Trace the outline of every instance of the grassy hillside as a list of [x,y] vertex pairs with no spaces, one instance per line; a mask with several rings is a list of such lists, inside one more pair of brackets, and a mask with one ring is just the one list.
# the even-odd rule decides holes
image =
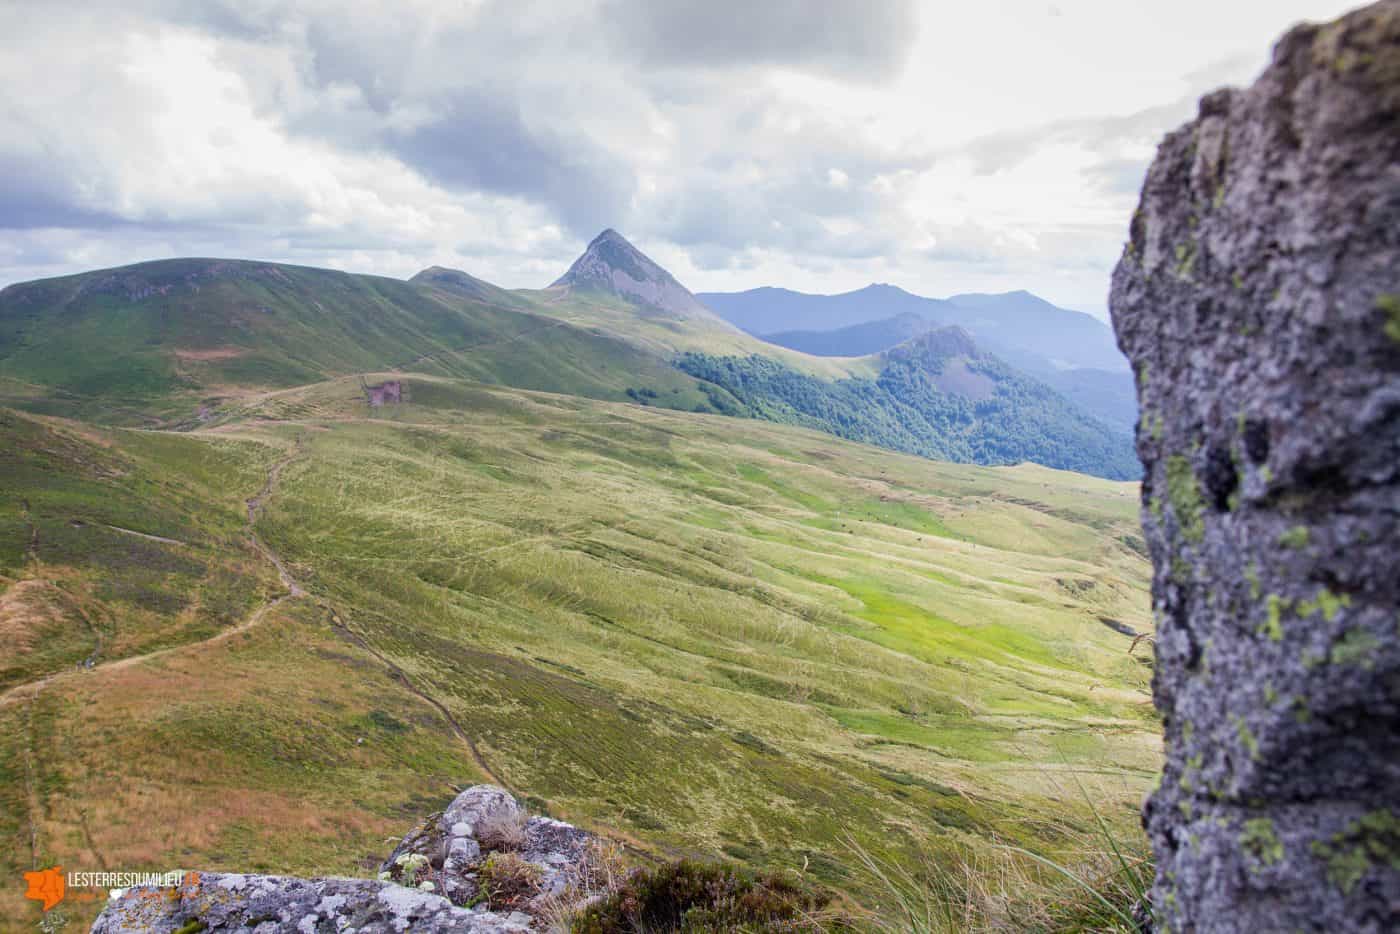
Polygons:
[[[495,776],[547,812],[623,836],[644,852],[724,855],[759,865],[792,867],[859,893],[850,839],[881,855],[987,848],[995,838],[1053,853],[1093,823],[1074,783],[1083,782],[1109,820],[1130,826],[1159,760],[1145,669],[1106,620],[1145,630],[1150,624],[1135,486],[1033,467],[985,468],[938,464],[791,427],[518,391],[424,374],[407,380],[410,402],[369,411],[353,378],[249,397],[191,433],[101,429],[7,412],[0,425],[9,456],[0,524],[0,627],[21,651],[0,701],[0,827],[8,875],[43,864],[365,874],[391,837],[462,785]],[[0,898],[0,918],[30,925],[34,909],[10,886]],[[92,670],[77,668],[91,645],[87,619],[109,628]]]
[[995,464],[1027,461],[1119,479],[1135,478],[1141,472],[1129,439],[1121,430],[1088,417],[1043,383],[1028,378],[995,357],[980,352],[963,330],[951,328],[925,334],[884,353],[878,377],[825,381],[796,371],[764,356],[739,357],[689,353],[678,359],[678,366],[704,381],[704,387],[721,387],[739,404],[727,411],[726,400],[711,390],[715,409],[820,429],[841,437],[944,460]]
[[[898,358],[893,352],[856,358],[814,356],[762,342],[707,312],[668,274],[627,244],[628,255],[665,279],[636,286],[663,289],[680,312],[590,284],[511,293],[460,272],[434,268],[406,281],[279,264],[205,259],[167,260],[11,286],[0,292],[0,404],[89,421],[155,427],[193,427],[265,393],[368,372],[422,373],[673,409],[778,418],[855,439],[929,456],[981,463],[1034,462],[1117,478],[1134,477],[1138,468],[1125,432],[1089,421],[1075,406],[1003,364],[987,361],[980,376],[950,382],[939,358]],[[733,370],[780,367],[781,379],[735,379]],[[987,376],[1000,387],[991,402],[977,390]],[[577,263],[604,263],[590,252]]]
[[693,384],[659,357],[617,338],[530,313],[528,301],[501,299],[502,289],[476,297],[431,281],[417,283],[303,267],[240,261],[190,259],[162,261],[12,286],[0,293],[0,401],[53,413],[129,422],[191,419],[197,412],[256,391],[301,385],[334,376],[389,369],[435,373],[611,399],[623,399],[628,388],[645,387],[687,409],[704,400]]

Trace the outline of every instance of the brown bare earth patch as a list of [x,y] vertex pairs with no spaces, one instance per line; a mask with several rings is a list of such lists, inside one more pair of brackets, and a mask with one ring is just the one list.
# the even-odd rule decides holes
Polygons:
[[23,654],[32,651],[45,632],[62,626],[69,621],[81,620],[81,614],[73,598],[46,580],[20,580],[0,595],[0,645],[6,653]]
[[176,349],[175,354],[179,359],[189,361],[206,361],[227,359],[237,357],[247,353],[246,349],[228,346],[203,349]]
[[990,378],[983,374],[971,371],[965,358],[958,358],[949,362],[935,382],[942,391],[962,395],[974,401],[978,401],[988,398],[993,394],[994,384]]

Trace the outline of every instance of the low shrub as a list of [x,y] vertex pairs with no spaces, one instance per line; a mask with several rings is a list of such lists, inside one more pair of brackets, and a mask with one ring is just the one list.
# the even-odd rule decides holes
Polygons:
[[684,860],[635,872],[611,893],[575,915],[570,928],[576,934],[609,934],[613,932],[749,932],[756,933],[830,930],[832,895],[795,880],[774,874],[757,875],[734,865]]
[[514,853],[496,852],[487,857],[478,870],[478,881],[487,907],[494,911],[508,911],[520,909],[540,893],[541,869]]

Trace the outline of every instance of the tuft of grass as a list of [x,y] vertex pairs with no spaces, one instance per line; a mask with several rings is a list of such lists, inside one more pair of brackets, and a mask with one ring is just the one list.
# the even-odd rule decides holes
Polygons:
[[1011,844],[992,848],[951,847],[925,853],[922,859],[911,863],[879,858],[852,840],[849,850],[868,883],[869,896],[859,918],[871,931],[905,934],[959,934],[970,931],[1011,931],[1050,934],[1085,931],[1138,933],[1140,926],[1134,915],[1142,911],[1153,868],[1144,843],[1127,848],[1090,835],[1073,838],[1054,859]]
[[501,808],[490,812],[483,817],[476,829],[476,837],[484,850],[509,852],[518,850],[525,844],[528,815],[524,810],[511,811]]

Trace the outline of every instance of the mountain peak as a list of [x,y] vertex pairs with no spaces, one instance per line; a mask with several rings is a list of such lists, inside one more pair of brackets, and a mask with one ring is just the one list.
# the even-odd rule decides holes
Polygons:
[[433,287],[483,300],[499,298],[504,294],[502,289],[461,270],[435,265],[426,268],[413,276],[409,281],[413,283]]
[[634,249],[628,240],[614,229],[609,227],[600,232],[590,243],[590,247],[606,241],[616,241]]
[[619,296],[632,303],[664,311],[679,317],[713,317],[685,287],[666,270],[643,253],[614,229],[606,228],[588,244],[585,251],[551,287],[563,287],[574,291],[607,293]]
[[979,350],[971,334],[960,326],[953,325],[928,331],[898,345],[885,352],[888,360],[901,360],[925,365],[934,364],[936,370],[944,360],[960,357],[972,358],[979,356]]

